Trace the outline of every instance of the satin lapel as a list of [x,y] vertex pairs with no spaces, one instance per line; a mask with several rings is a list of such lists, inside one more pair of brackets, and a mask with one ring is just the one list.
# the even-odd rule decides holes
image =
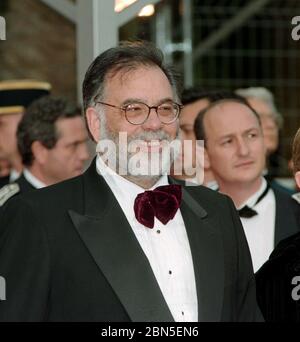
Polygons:
[[199,321],[219,321],[221,318],[221,311],[223,303],[224,283],[224,266],[223,262],[224,258],[222,241],[220,233],[215,227],[221,224],[213,218],[209,216],[196,199],[183,187],[183,200],[181,208],[181,212],[184,220],[189,240],[193,260],[198,300],[198,317]]
[[84,197],[85,209],[83,215],[70,210],[69,213],[73,223],[86,246],[99,268],[111,285],[119,299],[127,311],[132,321],[155,321],[159,322],[164,321],[173,321],[173,318],[164,299],[147,258],[143,252],[129,224],[118,203],[103,178],[98,175],[95,170],[95,163],[93,163],[90,168],[84,176]]

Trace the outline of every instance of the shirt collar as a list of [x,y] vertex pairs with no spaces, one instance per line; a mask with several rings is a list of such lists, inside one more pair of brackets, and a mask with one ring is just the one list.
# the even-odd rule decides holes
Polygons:
[[9,179],[10,183],[14,182],[15,181],[19,178],[21,174],[14,169],[12,169],[10,173],[10,175]]
[[[134,198],[140,193],[144,193],[145,189],[136,184],[131,182],[118,174],[113,170],[106,165],[102,158],[98,155],[96,159],[96,169],[98,174],[104,177],[105,181],[107,182],[109,186],[114,188],[114,189],[118,188],[118,191],[122,193],[127,197],[129,196]],[[157,187],[169,184],[167,175],[162,175],[160,179],[148,190],[152,190]],[[130,193],[127,192],[130,188]]]
[[252,208],[255,204],[258,199],[265,190],[267,187],[267,181],[262,176],[261,181],[262,179],[261,185],[259,189],[259,190],[246,200],[243,204],[239,206],[238,210],[242,208],[247,205],[248,207]]
[[46,184],[45,184],[35,177],[28,169],[24,169],[23,174],[25,178],[34,188],[38,189],[46,187]]

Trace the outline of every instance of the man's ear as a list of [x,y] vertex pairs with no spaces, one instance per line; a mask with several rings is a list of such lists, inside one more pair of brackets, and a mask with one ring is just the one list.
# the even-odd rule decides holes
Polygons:
[[204,148],[204,169],[210,169],[211,165],[209,155],[208,156],[207,148]]
[[31,146],[31,150],[35,160],[40,164],[43,165],[46,163],[48,150],[40,141],[34,141]]
[[300,171],[298,171],[296,172],[294,178],[295,176],[295,180],[297,184],[298,188],[300,188]]
[[90,107],[86,110],[86,113],[85,113],[89,131],[93,138],[95,142],[98,142],[100,137],[100,123],[99,114],[94,108]]

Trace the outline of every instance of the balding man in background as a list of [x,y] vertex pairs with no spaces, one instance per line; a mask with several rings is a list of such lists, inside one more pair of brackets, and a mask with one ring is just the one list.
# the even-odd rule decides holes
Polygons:
[[265,164],[265,149],[262,129],[258,114],[250,107],[246,101],[228,98],[213,103],[207,108],[200,112],[195,124],[196,139],[205,141],[205,153],[207,165],[211,167],[219,186],[219,191],[231,197],[238,209],[248,242],[253,262],[254,271],[258,270],[268,258],[274,248],[282,239],[300,231],[293,210],[293,201],[287,193],[271,187],[262,175]]
[[286,188],[277,182],[274,178],[280,176],[280,172],[289,172],[287,160],[282,157],[279,150],[280,146],[280,131],[283,126],[283,117],[276,107],[274,97],[270,90],[262,87],[249,87],[251,88],[240,89],[236,90],[236,93],[245,98],[253,109],[257,112],[260,118],[263,130],[264,142],[266,149],[266,162],[265,177],[271,182],[273,187],[277,187],[278,189],[293,193],[293,191]]
[[[208,107],[210,104],[223,98],[242,99],[242,97],[230,91],[224,90],[208,90],[200,87],[186,88],[182,94],[182,102],[184,106],[179,119],[182,143],[191,142],[192,144],[190,149],[186,149],[181,155],[183,167],[182,174],[178,175],[174,174],[174,178],[188,181],[203,185],[214,190],[218,189],[218,185],[215,179],[215,177],[210,167],[205,162],[201,163],[201,154],[203,153],[203,149],[196,142],[196,137],[194,129],[195,121],[200,111]],[[202,167],[204,172],[202,172],[198,169]]]

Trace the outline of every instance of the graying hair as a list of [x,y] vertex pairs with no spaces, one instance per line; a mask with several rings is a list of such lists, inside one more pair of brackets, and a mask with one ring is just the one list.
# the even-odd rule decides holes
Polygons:
[[250,88],[238,89],[235,92],[235,93],[247,99],[254,98],[258,99],[264,102],[268,105],[271,110],[271,113],[276,123],[279,128],[282,128],[283,122],[283,118],[281,114],[278,110],[275,104],[274,97],[271,91],[263,87],[248,87]]

